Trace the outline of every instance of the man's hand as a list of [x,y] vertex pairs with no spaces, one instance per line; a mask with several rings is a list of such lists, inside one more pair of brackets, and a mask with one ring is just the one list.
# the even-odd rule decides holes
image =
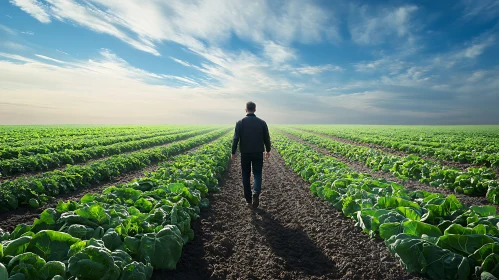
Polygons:
[[265,159],[267,159],[268,160],[270,156],[270,152],[265,152],[264,155]]
[[232,161],[235,160],[236,156],[237,155],[233,154],[232,153],[231,158]]

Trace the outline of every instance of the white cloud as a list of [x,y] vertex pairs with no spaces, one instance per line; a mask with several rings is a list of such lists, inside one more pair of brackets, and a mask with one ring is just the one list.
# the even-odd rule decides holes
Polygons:
[[193,80],[186,77],[182,77],[171,75],[161,75],[161,77],[165,77],[164,78],[176,80],[186,84],[193,85],[199,85],[198,83]]
[[38,20],[43,23],[47,23],[51,22],[50,17],[45,8],[39,1],[35,0],[10,0],[10,2],[14,5],[18,6],[25,12],[29,14]]
[[436,68],[456,68],[456,66],[460,66],[473,65],[478,58],[484,53],[486,49],[492,46],[497,43],[495,35],[489,31],[487,31],[465,44],[465,45],[451,51],[441,54],[435,55],[428,64]]
[[363,72],[372,70],[376,70],[378,67],[384,63],[384,60],[381,59],[373,61],[365,62],[363,62],[354,64],[354,66],[356,69],[356,71]]
[[[103,50],[100,57],[91,61],[67,62],[65,64],[53,65],[16,55],[0,53],[2,57],[15,60],[22,63],[14,63],[0,59],[0,71],[4,74],[0,75],[0,119],[5,123],[99,123],[103,122],[118,123],[203,123],[224,121],[214,117],[206,118],[206,112],[211,111],[215,114],[216,110],[222,106],[228,109],[224,116],[230,115],[235,119],[238,114],[232,97],[219,98],[215,95],[210,95],[208,89],[184,88],[172,87],[165,84],[152,85],[144,81],[151,79],[166,81],[172,79],[194,84],[190,79],[163,76],[132,67],[123,60],[107,50]],[[30,110],[19,110],[20,106]],[[242,99],[236,102],[243,104]]]
[[327,65],[309,66],[299,67],[294,69],[293,74],[294,74],[317,75],[323,72],[330,71],[341,71],[344,69],[339,66],[332,65],[330,64],[325,64]]
[[120,78],[124,77],[141,81],[145,82],[156,79],[160,79],[162,77],[158,74],[146,71],[142,69],[131,66],[128,62],[118,56],[107,49],[102,49],[100,52],[100,57],[97,59],[92,59],[84,63],[80,63],[75,65],[87,71],[101,74],[105,76],[111,76],[116,78]]
[[35,54],[35,56],[36,56],[43,59],[55,62],[62,64],[65,64],[66,62],[59,60],[53,58],[38,54]]
[[29,35],[34,35],[34,32],[30,31],[23,31],[19,33]]
[[394,54],[390,56],[383,56],[378,59],[370,61],[364,61],[352,64],[357,72],[380,73],[394,75],[398,74],[405,69],[411,66],[410,59],[405,57],[405,55]]
[[[412,118],[420,123],[424,123],[428,119],[433,120],[455,114],[452,106],[448,107],[441,104],[431,103],[414,95],[409,96],[388,90],[371,90],[369,91],[356,92],[351,94],[344,94],[333,96],[322,96],[318,99],[325,104],[330,104],[333,108],[339,104],[344,108],[348,109],[353,115],[361,115],[365,118],[373,117],[379,119],[379,116],[384,116],[385,121],[391,118],[391,123],[402,123]],[[364,123],[369,123],[370,121],[364,119]]]
[[172,57],[170,57],[172,60],[184,66],[188,67],[192,67],[193,66],[189,63],[185,61]]
[[[0,59],[0,70],[3,74],[0,78],[0,100],[9,100],[0,103],[0,119],[10,123],[162,123],[194,123],[231,122],[238,117],[239,110],[247,99],[255,99],[264,113],[271,111],[269,121],[350,122],[376,122],[433,121],[453,117],[458,121],[467,119],[457,113],[466,111],[467,116],[471,116],[468,108],[470,103],[476,102],[475,97],[482,101],[483,114],[494,115],[487,107],[493,106],[499,83],[496,79],[499,70],[491,71],[476,71],[468,76],[460,75],[452,79],[431,81],[427,79],[429,69],[422,66],[410,66],[396,76],[369,81],[345,81],[327,92],[313,87],[313,83],[301,83],[289,81],[270,65],[264,65],[260,58],[251,53],[229,54],[212,50],[207,54],[218,57],[211,57],[210,63],[199,66],[190,65],[210,75],[202,79],[150,72],[133,66],[110,51],[103,49],[99,56],[87,61],[63,61],[54,65],[49,63],[54,61],[43,55],[36,56],[41,61],[12,54],[0,53],[8,61]],[[297,113],[290,118],[284,117],[290,109]],[[297,89],[312,93],[306,95],[296,94]],[[357,91],[352,94],[344,94],[352,89]],[[335,66],[321,65],[329,69]]]
[[388,8],[372,11],[373,7],[363,6],[359,7],[353,6],[351,9],[351,16],[349,20],[349,30],[353,41],[359,44],[378,44],[386,42],[386,38],[391,36],[400,37],[408,37],[411,33],[411,16],[418,8],[415,6],[404,6],[396,8]]
[[37,63],[37,61],[32,59],[27,58],[22,56],[13,54],[3,53],[0,52],[0,57],[4,57],[5,58],[14,60],[27,63]]
[[264,55],[274,63],[276,64],[280,64],[294,60],[297,56],[294,50],[288,47],[283,46],[271,41],[268,41],[264,46]]
[[463,50],[465,51],[461,54],[468,58],[474,58],[482,54],[485,49],[488,45],[483,43],[481,44],[477,44],[473,45],[465,50]]
[[[474,91],[451,76],[458,72],[456,76],[490,95],[498,86],[491,78],[495,72],[483,71],[460,71],[470,65],[495,43],[495,37],[483,36],[437,57],[408,51],[404,43],[417,37],[416,6],[409,5],[383,8],[351,5],[347,26],[353,41],[361,45],[391,44],[405,50],[393,51],[388,55],[371,46],[358,52],[373,55],[373,59],[357,61],[342,67],[329,63],[332,56],[325,57],[322,65],[309,65],[308,57],[301,57],[302,45],[325,42],[336,44],[342,40],[335,14],[342,12],[342,6],[333,10],[319,7],[317,2],[297,0],[276,2],[260,0],[251,1],[193,0],[189,1],[93,0],[74,1],[58,0],[10,1],[24,10],[31,3],[47,14],[47,20],[58,21],[112,36],[139,50],[159,56],[161,43],[172,42],[187,53],[199,57],[182,60],[169,53],[164,55],[178,64],[190,68],[186,76],[177,74],[181,66],[165,68],[166,72],[156,73],[135,67],[105,48],[96,56],[88,60],[61,59],[61,55],[50,57],[37,50],[34,59],[0,52],[0,73],[8,73],[0,79],[0,98],[18,106],[32,106],[37,114],[45,113],[57,121],[65,114],[82,120],[91,115],[97,121],[105,115],[108,122],[169,122],[180,117],[193,122],[198,122],[190,113],[212,111],[226,121],[233,114],[222,112],[228,108],[237,108],[247,99],[263,100],[262,104],[276,108],[274,114],[285,120],[291,109],[299,119],[327,121],[339,116],[371,120],[373,116],[419,116],[409,104],[414,100],[425,100],[414,105],[423,108],[434,108],[428,94],[451,93],[468,98]],[[0,102],[0,119],[4,119],[5,109]],[[454,104],[456,109],[463,109],[462,104]],[[17,114],[10,105],[9,114]],[[333,53],[340,46],[330,46]],[[214,120],[201,115],[203,121]],[[440,117],[438,112],[427,116]],[[56,111],[48,112],[48,106]],[[488,87],[479,85],[486,82]],[[54,99],[55,105],[48,104]]]
[[51,15],[55,18],[61,21],[68,20],[99,33],[104,33],[116,37],[121,40],[137,49],[150,53],[154,55],[159,55],[159,52],[157,51],[153,42],[145,38],[141,38],[135,39],[131,37],[118,26],[122,21],[119,16],[110,12],[101,10],[94,6],[85,5],[81,5],[77,2],[61,0],[46,0],[50,4],[49,8]]
[[[80,2],[61,0],[45,0],[45,7],[35,0],[12,0],[13,3],[41,21],[46,22],[50,21],[50,17],[63,21],[71,22],[100,33],[104,33],[115,37],[125,42],[135,48],[159,56],[157,46],[160,42],[167,41],[178,43],[192,49],[203,49],[203,40],[211,45],[217,46],[226,41],[234,34],[244,40],[249,40],[264,45],[270,40],[286,45],[292,42],[310,43],[325,40],[335,40],[339,38],[338,32],[331,12],[323,9],[307,1],[297,0],[282,2],[282,5],[274,5],[268,1],[260,0],[249,3],[245,1],[223,1],[219,0],[199,1],[152,1],[130,0],[126,1],[116,0],[91,0]],[[41,12],[46,13],[46,21],[39,16]],[[39,8],[36,13],[31,10]]]
[[481,55],[485,50],[487,48],[492,45],[495,41],[495,37],[491,35],[484,39],[475,40],[470,46],[457,54],[457,57],[475,58]]
[[69,55],[69,54],[63,51],[56,49],[57,52],[67,55]]
[[20,51],[28,49],[26,46],[19,43],[8,41],[4,41],[6,42],[0,42],[0,45],[13,50],[17,50]]
[[461,0],[460,3],[464,7],[463,16],[466,20],[471,20],[475,19],[482,20],[488,20],[496,18],[499,16],[499,2],[495,0]]
[[15,35],[16,33],[17,32],[13,29],[6,26],[0,24],[0,30],[10,35]]

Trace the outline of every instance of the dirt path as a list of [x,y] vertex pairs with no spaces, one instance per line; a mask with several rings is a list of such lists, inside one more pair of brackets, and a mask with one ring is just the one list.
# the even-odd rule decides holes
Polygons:
[[[46,209],[55,207],[60,200],[66,201],[69,200],[78,200],[86,194],[91,193],[100,193],[106,188],[113,185],[129,183],[131,181],[136,178],[144,177],[144,172],[152,172],[159,168],[159,163],[156,162],[139,170],[124,173],[105,182],[91,185],[87,188],[78,189],[72,193],[59,195],[56,200],[36,209],[33,209],[24,207],[6,212],[0,213],[0,228],[4,230],[12,231],[16,226],[22,223],[31,224],[35,218],[38,218],[41,212]],[[203,146],[202,144],[180,154],[187,154]],[[205,144],[208,144],[221,138],[218,137]],[[171,143],[167,145],[173,144]]]
[[441,193],[446,195],[453,194],[458,198],[460,202],[468,206],[479,205],[494,205],[499,213],[499,205],[495,205],[491,203],[484,197],[473,197],[462,194],[455,193],[451,190],[429,186],[414,180],[408,180],[404,181],[387,172],[380,171],[376,171],[368,167],[362,162],[351,160],[344,156],[343,155],[334,153],[324,148],[319,147],[282,131],[281,132],[294,141],[305,144],[316,150],[316,151],[333,157],[348,165],[352,169],[358,172],[370,174],[375,178],[381,178],[398,183],[410,190],[421,190],[436,193]]
[[382,241],[371,239],[354,226],[354,221],[347,219],[330,205],[311,194],[307,183],[286,166],[278,153],[274,150],[271,157],[264,165],[263,183],[260,209],[254,210],[249,208],[243,198],[240,177],[240,163],[239,158],[230,165],[221,183],[221,192],[210,197],[212,205],[201,212],[201,218],[194,222],[195,239],[184,247],[183,255],[175,271],[155,271],[152,279],[343,279],[421,279],[414,276],[408,275],[390,255]]

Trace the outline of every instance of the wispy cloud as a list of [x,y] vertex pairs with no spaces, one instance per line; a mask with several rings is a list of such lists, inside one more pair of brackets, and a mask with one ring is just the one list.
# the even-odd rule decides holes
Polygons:
[[394,8],[390,7],[384,8],[375,8],[367,6],[352,6],[350,10],[351,14],[349,21],[349,30],[353,41],[359,44],[380,44],[386,42],[388,37],[402,38],[410,36],[412,24],[411,19],[411,15],[419,9],[415,6],[410,5]]
[[29,14],[38,20],[43,23],[50,23],[51,21],[50,16],[47,12],[45,7],[37,0],[10,0],[11,3],[15,5],[20,7],[23,11]]
[[[201,123],[214,122],[213,118],[206,118],[206,112],[216,112],[219,105],[229,109],[228,114],[235,118],[239,110],[232,110],[233,97],[217,98],[217,95],[206,95],[210,90],[169,86],[170,80],[174,85],[178,82],[195,86],[195,82],[185,77],[177,77],[152,73],[129,65],[126,61],[107,50],[102,50],[97,58],[87,61],[75,61],[54,65],[40,55],[41,61],[12,54],[0,53],[0,69],[3,73],[0,77],[1,90],[0,91],[0,100],[9,100],[9,104],[1,103],[0,118],[13,123],[39,122],[44,123],[65,123],[72,122],[99,123],[104,119],[110,122],[119,123]],[[164,84],[149,84],[150,80],[163,80]],[[30,110],[19,111],[18,106],[28,106]],[[228,116],[226,111],[218,121],[222,121]],[[15,64],[7,60],[16,60]]]
[[411,66],[412,64],[398,54],[394,54],[390,56],[384,56],[378,59],[370,61],[364,61],[353,64],[354,69],[358,72],[381,73],[397,74],[403,69],[405,69]]
[[455,68],[457,66],[462,66],[471,65],[475,64],[477,59],[488,49],[497,44],[497,40],[496,36],[493,31],[498,29],[494,28],[491,30],[487,31],[473,39],[458,47],[451,51],[447,52],[443,54],[438,54],[434,56],[432,60],[429,64],[435,67]]
[[358,71],[368,71],[375,70],[381,66],[385,61],[386,60],[380,59],[378,60],[367,62],[362,62],[354,64],[355,69]]
[[499,2],[494,0],[479,0],[481,1],[473,0],[462,0],[458,3],[464,7],[463,18],[469,21],[470,20],[478,19],[479,20],[491,20],[496,19],[499,14]]
[[192,85],[199,85],[198,83],[193,80],[186,77],[182,77],[171,75],[162,75],[160,76],[169,79],[171,79],[179,81],[185,84]]
[[[398,1],[376,2],[365,1],[366,5],[297,0],[275,2],[262,0],[244,1],[196,0],[192,1],[92,0],[75,1],[57,0],[9,0],[43,24],[45,28],[57,28],[61,23],[75,26],[75,33],[85,29],[120,40],[122,45],[139,50],[135,52],[101,49],[97,54],[95,50],[72,49],[70,43],[58,45],[57,53],[48,51],[54,47],[20,52],[3,50],[0,54],[0,96],[13,104],[29,103],[37,108],[46,108],[47,102],[40,97],[41,93],[59,102],[55,106],[61,114],[83,104],[87,111],[76,111],[75,115],[88,116],[98,108],[104,111],[108,108],[121,121],[144,115],[148,121],[169,120],[186,115],[182,110],[200,112],[213,111],[224,122],[233,115],[224,113],[250,97],[271,109],[275,120],[289,121],[289,110],[297,120],[351,122],[396,120],[405,116],[407,120],[438,120],[454,117],[462,119],[475,117],[468,104],[480,105],[488,116],[499,116],[492,111],[499,86],[494,79],[499,71],[490,66],[496,57],[491,55],[489,63],[481,63],[497,44],[497,29],[477,32],[474,38],[465,38],[465,34],[453,41],[445,24],[429,26],[432,21],[447,21],[438,13],[432,13],[428,4],[402,4]],[[445,23],[468,24],[481,15],[487,20],[497,6],[489,1],[464,1],[452,11],[466,19]],[[18,41],[33,47],[27,40],[41,40],[37,37],[17,36]],[[140,61],[141,68],[131,62],[150,55],[165,57]],[[20,32],[0,26],[0,34],[16,34]],[[190,120],[197,120],[191,116],[185,116]],[[438,33],[442,38],[431,37]],[[133,54],[134,60],[126,59]]]
[[16,50],[20,51],[28,49],[25,45],[18,43],[10,41],[3,41],[5,42],[0,42],[0,45],[3,46],[12,50]]
[[0,52],[0,57],[2,57],[13,60],[20,62],[29,63],[37,63],[37,61],[32,59],[27,58],[19,55],[14,54],[4,53]]
[[66,62],[59,60],[46,56],[38,54],[35,54],[35,56],[36,56],[43,59],[51,61],[62,64],[65,64]]
[[0,31],[4,32],[10,35],[15,35],[16,33],[16,31],[15,30],[4,25],[1,25],[0,23]]
[[193,66],[189,63],[185,61],[172,57],[170,57],[172,60],[184,66],[188,67],[192,67]]
[[34,35],[34,32],[30,31],[23,31],[19,33],[29,35]]
[[113,0],[92,0],[80,3],[71,1],[57,0],[46,0],[42,5],[40,1],[32,0],[11,0],[12,3],[42,22],[49,23],[51,17],[61,21],[69,21],[97,32],[111,35],[125,42],[135,48],[158,56],[157,43],[164,41],[172,41],[194,49],[202,48],[205,41],[216,45],[229,39],[233,33],[243,39],[261,43],[266,46],[268,40],[286,43],[296,41],[307,43],[338,38],[337,28],[331,20],[330,13],[309,2],[298,0],[284,2],[281,8],[277,9],[267,1],[260,0],[250,3],[235,1],[228,4],[215,0],[195,2],[176,1],[154,2],[147,2],[136,0],[123,1]]
[[283,46],[271,41],[268,41],[264,46],[264,55],[271,61],[276,64],[280,64],[296,59],[296,55],[293,49]]
[[460,52],[459,51],[456,55],[457,58],[465,57],[468,58],[475,58],[479,56],[489,47],[493,44],[495,43],[496,38],[494,35],[490,35],[485,38],[480,38],[471,43],[471,45],[465,49]]
[[294,74],[317,75],[323,72],[330,71],[342,71],[343,69],[342,67],[329,64],[325,64],[327,65],[309,66],[299,67],[294,69],[293,74]]
[[66,55],[70,55],[66,52],[62,51],[58,49],[55,50],[58,52]]

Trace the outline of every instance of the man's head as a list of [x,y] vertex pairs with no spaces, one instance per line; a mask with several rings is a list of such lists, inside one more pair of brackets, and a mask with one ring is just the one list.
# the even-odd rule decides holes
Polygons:
[[254,102],[250,101],[248,103],[247,101],[246,108],[246,112],[249,113],[255,113],[256,111],[256,104]]

